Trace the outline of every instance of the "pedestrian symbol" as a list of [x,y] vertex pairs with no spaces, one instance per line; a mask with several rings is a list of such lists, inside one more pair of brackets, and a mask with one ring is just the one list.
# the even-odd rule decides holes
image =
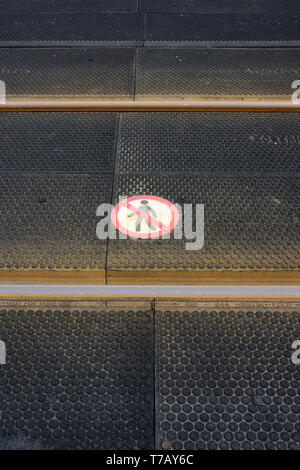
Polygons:
[[166,233],[172,231],[177,224],[179,219],[179,213],[177,209],[172,203],[165,199],[155,196],[144,195],[140,196],[135,196],[121,200],[114,208],[111,215],[112,221],[119,231],[135,238],[157,238]]

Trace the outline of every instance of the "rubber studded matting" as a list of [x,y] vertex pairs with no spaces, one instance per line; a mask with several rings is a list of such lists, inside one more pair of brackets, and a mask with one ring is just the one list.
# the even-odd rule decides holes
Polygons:
[[153,421],[153,312],[143,306],[133,308],[129,306],[108,308],[102,305],[89,308],[76,305],[39,307],[29,306],[0,307],[0,339],[5,342],[7,351],[6,365],[0,365],[0,448],[11,449],[152,449],[154,444]]
[[284,45],[300,45],[300,15],[294,14],[290,15],[286,14],[271,14],[267,15],[257,14],[244,15],[224,14],[183,14],[161,13],[154,14],[150,13],[146,15],[145,40],[145,45],[154,45],[171,44],[176,45],[192,43],[206,45],[233,45],[237,46]]
[[227,96],[234,97],[254,97],[258,99],[275,98],[284,98],[290,101],[291,97],[292,84],[300,75],[300,68],[299,64],[300,54],[299,49],[230,49],[168,48],[140,48],[138,52],[138,60],[136,94],[136,98],[141,100],[158,98],[163,99],[197,99],[209,97],[222,99]]
[[298,0],[253,0],[250,2],[247,0],[163,0],[140,0],[140,11],[151,12],[198,13],[276,13],[280,13],[289,11],[291,15],[296,12],[300,12]]
[[91,12],[95,13],[104,12],[133,12],[137,11],[137,4],[139,0],[51,0],[49,3],[49,0],[15,0],[12,2],[9,0],[2,0],[1,5],[2,11],[0,12],[4,15],[25,13],[30,14],[43,13],[41,14],[57,13],[61,14],[68,13],[84,13]]
[[111,200],[112,182],[112,175],[64,175],[60,174],[28,175],[13,174],[0,177],[0,204],[1,222],[0,245],[0,270],[23,270],[71,270],[71,276],[74,271],[92,270],[104,272],[106,257],[106,240],[99,240],[96,235],[96,228],[99,218],[95,217],[97,208],[100,204]]
[[[113,113],[6,113],[1,115],[2,141],[0,207],[2,216],[1,232],[0,269],[20,271],[42,270],[46,272],[70,270],[70,275],[76,271],[100,273],[105,283],[104,272],[117,271],[124,274],[127,270],[142,271],[196,272],[270,270],[298,270],[299,232],[298,198],[299,191],[298,136],[297,114],[231,113],[154,113],[123,114],[119,117]],[[186,250],[186,238],[176,241],[171,233],[171,240],[110,240],[106,254],[107,241],[97,239],[96,228],[100,218],[95,216],[98,205],[112,202],[113,178],[115,182],[113,204],[117,203],[120,195],[151,194],[165,198],[175,203],[205,204],[204,247],[195,251]],[[119,118],[121,123],[118,144],[116,138]],[[115,175],[115,152],[118,152]],[[212,144],[217,137],[217,146]]]
[[91,173],[110,174],[114,172],[115,158],[115,152],[118,123],[118,115],[113,113],[83,113],[63,112],[59,113],[51,112],[29,113],[17,112],[15,113],[0,113],[0,122],[1,137],[0,146],[0,173],[79,173],[87,174]]
[[234,302],[222,299],[207,302],[188,299],[159,299],[90,299],[81,303],[74,300],[53,301],[0,300],[0,338],[6,345],[6,364],[0,364],[0,449],[162,449],[166,450],[223,449],[299,449],[299,365],[292,362],[293,342],[300,338],[299,303],[290,300],[270,301],[239,300]]
[[251,172],[292,173],[300,171],[299,153],[300,137],[300,122],[297,113],[249,113],[219,112],[174,113],[166,112],[164,113],[128,113],[120,115],[120,126],[117,165],[117,171],[121,173],[153,173],[162,174],[206,172],[242,173],[246,174]]
[[137,45],[143,41],[143,15],[136,13],[76,13],[54,14],[43,14],[3,15],[0,19],[0,46],[21,46],[32,45],[36,46],[77,45],[116,45],[120,44],[129,45]]
[[115,176],[113,204],[119,203],[119,197],[148,194],[162,197],[174,203],[204,204],[204,235],[205,239],[203,248],[191,251],[186,250],[186,237],[174,240],[174,233],[170,234],[170,239],[141,239],[109,240],[107,265],[108,277],[111,271],[123,272],[124,280],[128,271],[174,271],[198,271],[214,272],[218,271],[285,270],[299,270],[299,217],[298,213],[299,197],[299,176],[290,174],[273,174],[258,173],[250,175],[244,174],[227,175],[207,174],[185,175],[171,174],[155,175],[145,173]]
[[132,99],[134,89],[134,50],[127,48],[4,48],[0,49],[1,79],[5,81],[7,99],[13,97],[19,100],[23,97],[30,100],[38,99],[44,96],[48,98],[73,99],[93,99],[97,98],[106,99]]
[[255,308],[240,305],[239,307],[192,307],[184,309],[177,307],[166,307],[156,313],[157,330],[156,367],[157,381],[156,385],[157,421],[156,447],[166,449],[225,449],[281,449],[299,449],[299,411],[299,385],[300,375],[299,366],[292,363],[291,359],[293,342],[300,337],[300,316],[299,309],[289,309],[284,307],[266,308],[259,306]]

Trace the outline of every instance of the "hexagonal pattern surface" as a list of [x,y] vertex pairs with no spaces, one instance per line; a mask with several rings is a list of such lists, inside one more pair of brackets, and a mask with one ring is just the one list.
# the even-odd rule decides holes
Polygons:
[[132,99],[134,84],[134,50],[130,48],[110,48],[89,47],[85,48],[0,48],[0,61],[5,64],[1,70],[1,80],[5,81],[7,99],[24,99],[32,101],[48,98],[52,99],[59,98],[60,100],[93,99]]
[[0,46],[17,46],[21,47],[28,46],[54,46],[58,45],[71,46],[108,45],[137,45],[142,43],[143,39],[143,15],[131,12],[127,13],[118,12],[112,13],[105,13],[77,11],[73,12],[51,12],[46,14],[34,12],[30,14],[27,10],[26,13],[0,16]]
[[6,347],[6,364],[0,365],[0,448],[11,449],[186,449],[299,449],[299,417],[300,413],[299,390],[300,371],[298,365],[292,362],[293,342],[300,338],[299,303],[290,301],[202,302],[180,299],[172,301],[160,298],[154,301],[109,299],[81,303],[69,300],[62,303],[58,301],[0,301],[0,337]]
[[299,153],[300,137],[300,125],[297,113],[287,113],[195,112],[183,113],[157,112],[155,113],[125,113],[120,116],[120,123],[119,142],[116,169],[118,173],[135,174],[133,173],[180,174],[186,173],[193,174],[204,172],[233,174],[270,173],[288,173],[293,174],[300,171]]
[[76,174],[112,174],[114,170],[116,139],[118,131],[118,115],[115,113],[33,112],[0,113],[0,126],[2,138],[0,144],[0,173],[51,174],[55,173]]
[[133,12],[137,11],[137,4],[138,0],[51,0],[49,3],[49,0],[14,0],[13,3],[8,0],[2,0],[2,14],[7,15],[24,13],[28,13],[32,14],[37,13],[47,14],[52,13],[57,13],[61,14],[75,12],[83,13],[90,12],[94,13],[105,12]]
[[137,100],[152,99],[173,99],[200,100],[206,98],[233,99],[237,97],[242,97],[250,99],[284,99],[290,101],[292,83],[299,78],[299,61],[300,53],[298,49],[286,48],[282,49],[264,48],[216,48],[180,48],[138,48],[138,60],[136,94]]
[[54,175],[50,174],[38,175],[13,174],[0,177],[0,208],[2,215],[0,262],[0,270],[30,271],[35,270],[93,270],[102,272],[105,268],[107,241],[99,239],[96,234],[96,229],[99,219],[96,215],[97,207],[104,201],[111,201],[112,175],[96,175],[82,174],[72,175],[60,174]]
[[[246,0],[164,0],[163,2],[160,0],[140,0],[140,11],[152,12],[197,13],[208,13],[212,14],[219,13],[228,13],[233,14],[240,13],[282,13],[283,9],[283,4],[282,0],[253,0],[250,2]],[[290,11],[293,15],[297,10],[299,13],[299,3],[295,0],[286,0],[284,3],[284,11]]]
[[297,176],[276,174],[206,174],[198,172],[193,175],[179,174],[136,174],[120,175],[114,179],[114,205],[123,196],[144,195],[156,195],[178,204],[193,204],[193,210],[195,215],[195,204],[204,204],[204,247],[196,250],[187,250],[185,244],[191,236],[185,236],[182,231],[182,239],[175,239],[174,233],[170,234],[169,239],[143,239],[109,240],[107,271],[114,270],[125,273],[129,270],[152,271],[184,271],[197,272],[267,270],[279,271],[299,269],[299,252],[298,229],[299,220],[297,214],[298,205],[299,183]]
[[157,399],[157,424],[156,447],[165,449],[299,449],[300,435],[299,419],[300,413],[299,388],[300,373],[299,367],[291,362],[292,346],[293,341],[300,338],[299,310],[295,311],[282,308],[277,310],[245,308],[186,310],[172,307],[156,313],[157,325],[157,352],[156,363],[158,382],[156,387]]
[[41,449],[153,449],[153,372],[152,345],[153,313],[142,306],[135,309],[106,309],[102,307],[88,308],[50,306],[46,308],[16,307],[0,308],[0,338],[6,343],[7,355],[6,365],[0,365],[0,448],[16,449],[20,448]]
[[287,45],[300,45],[300,39],[299,29],[300,21],[300,15],[283,13],[277,14],[272,13],[266,14],[226,14],[220,13],[212,14],[158,13],[149,13],[146,15],[145,42],[145,46],[160,45],[181,45],[194,43],[196,45],[222,45],[226,46],[231,45],[239,47],[242,45],[246,46]]

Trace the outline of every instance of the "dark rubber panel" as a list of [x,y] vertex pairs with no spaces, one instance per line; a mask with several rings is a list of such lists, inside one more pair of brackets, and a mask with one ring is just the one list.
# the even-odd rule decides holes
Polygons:
[[291,362],[292,344],[300,336],[299,321],[300,312],[281,308],[277,310],[261,308],[255,310],[241,307],[228,309],[213,308],[201,310],[196,309],[183,311],[174,308],[156,313],[157,325],[157,344],[156,371],[158,378],[157,395],[157,447],[165,449],[210,450],[218,449],[247,450],[275,449],[280,450],[299,450],[299,367]]
[[13,97],[17,99],[37,99],[41,97],[67,99],[87,99],[92,100],[96,98],[109,99],[132,99],[134,90],[134,50],[127,48],[92,48],[0,48],[1,79],[5,81],[7,98]]
[[174,113],[130,113],[122,114],[120,118],[120,127],[117,166],[117,171],[121,173],[147,173],[166,174],[205,172],[245,173],[256,172],[294,173],[300,170],[299,154],[300,138],[300,125],[299,116],[295,113],[249,113],[219,112]]
[[169,13],[163,14],[152,14],[150,13],[146,15],[146,22],[145,45],[154,45],[171,44],[176,45],[193,43],[207,45],[232,45],[241,46],[249,45],[253,46],[268,45],[279,45],[292,44],[296,46],[300,44],[300,15],[274,14],[263,15],[259,14],[240,15],[228,14],[175,14]]
[[150,12],[185,13],[226,13],[224,14],[233,13],[243,14],[246,13],[280,13],[290,11],[291,16],[295,11],[300,12],[299,4],[298,0],[213,0],[140,0],[140,11]]
[[290,302],[258,302],[194,301],[181,299],[174,301],[155,299],[155,309],[148,300],[122,301],[115,299],[87,301],[83,305],[76,301],[31,301],[11,299],[0,303],[0,337],[6,346],[6,364],[0,366],[0,449],[129,449],[185,450],[208,449],[258,449],[299,450],[299,368],[292,361],[292,344],[300,337],[299,304]]
[[104,12],[133,12],[137,11],[137,4],[138,0],[50,0],[13,0],[13,2],[9,0],[2,0],[1,5],[3,15],[16,14],[34,14],[39,13],[46,14],[57,13],[61,14],[68,13],[86,13],[91,12],[95,13]]
[[40,46],[78,45],[82,46],[95,45],[116,45],[120,44],[131,45],[135,45],[143,42],[143,15],[136,13],[59,13],[55,14],[29,14],[7,15],[1,16],[0,23],[0,46],[19,46],[24,47],[28,45]]
[[174,240],[174,234],[170,234],[171,239],[143,239],[109,240],[107,270],[120,271],[165,271],[236,271],[262,270],[275,271],[299,269],[299,216],[298,212],[299,200],[299,175],[258,173],[249,175],[244,174],[226,175],[207,174],[199,173],[193,176],[189,175],[168,174],[156,175],[146,173],[142,174],[121,175],[115,177],[114,194],[114,205],[119,201],[119,197],[139,195],[155,195],[179,204],[204,204],[204,247],[199,250],[186,250],[186,238]]
[[118,123],[118,115],[113,113],[85,113],[63,112],[59,113],[51,112],[16,112],[14,113],[0,113],[0,124],[1,137],[0,146],[0,173],[27,173],[31,174],[38,173],[113,173],[115,162],[115,152]]
[[70,308],[56,306],[40,307],[29,306],[19,307],[12,305],[8,308],[0,307],[0,338],[6,343],[7,353],[6,365],[0,366],[0,429],[0,448],[11,449],[152,449],[154,444],[153,405],[153,313],[142,307],[135,310],[99,307],[89,308],[74,305]]
[[296,49],[229,49],[167,48],[140,48],[138,52],[138,59],[136,97],[141,100],[149,98],[198,99],[209,97],[214,98],[253,97],[260,99],[277,97],[291,101],[292,84],[300,75],[300,51]]
[[106,241],[99,240],[96,235],[96,227],[99,218],[96,217],[96,209],[102,202],[110,202],[112,187],[112,175],[46,175],[23,175],[13,174],[0,177],[0,205],[1,221],[0,244],[0,269],[9,270],[96,270],[105,270],[106,248]]

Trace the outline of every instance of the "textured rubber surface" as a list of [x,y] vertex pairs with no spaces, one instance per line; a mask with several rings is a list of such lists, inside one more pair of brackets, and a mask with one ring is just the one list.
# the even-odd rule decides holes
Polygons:
[[137,4],[138,0],[50,0],[15,0],[12,2],[9,0],[2,0],[1,5],[3,15],[16,14],[33,14],[40,13],[44,14],[53,13],[57,13],[61,14],[78,12],[83,13],[91,12],[95,13],[104,12],[133,12],[137,11]]
[[169,174],[145,174],[118,175],[115,179],[113,200],[116,205],[120,196],[129,196],[146,194],[159,196],[181,205],[185,203],[204,204],[205,217],[204,224],[204,248],[188,252],[185,248],[186,239],[175,240],[172,233],[170,239],[109,240],[107,271],[121,271],[125,274],[127,270],[141,271],[218,271],[235,270],[247,272],[252,270],[299,270],[299,218],[298,214],[299,196],[299,176],[290,174],[272,174],[258,173],[250,175],[243,174],[223,175],[199,173],[193,176]]
[[299,303],[290,301],[229,301],[225,299],[206,301],[194,299],[133,299],[101,299],[81,301],[66,299],[62,301],[48,300],[0,300],[0,337],[6,346],[6,364],[0,366],[0,449],[165,449],[299,449],[299,368],[291,360],[293,342],[300,338]]
[[282,308],[274,309],[243,307],[237,308],[196,308],[184,310],[172,307],[156,313],[157,327],[157,344],[156,373],[158,378],[157,393],[157,426],[156,448],[171,449],[299,449],[299,368],[291,362],[291,345],[300,335],[299,320],[300,314],[299,310]]
[[290,11],[291,15],[300,10],[299,7],[299,2],[296,0],[253,0],[250,2],[247,0],[163,0],[140,0],[140,11],[150,12],[199,13],[236,13],[240,14],[245,13],[280,13]]
[[134,83],[134,50],[126,48],[98,48],[91,48],[4,48],[0,49],[1,79],[5,81],[7,98],[12,96],[16,99],[45,96],[51,99],[58,97],[68,99],[78,98],[93,99],[97,98],[106,99],[133,99]]
[[167,48],[163,49],[141,48],[138,52],[137,82],[136,89],[137,99],[158,98],[183,98],[188,99],[205,97],[222,98],[227,96],[234,97],[238,96],[263,98],[270,97],[284,97],[289,100],[291,96],[291,85],[300,75],[300,68],[299,63],[300,53],[298,49],[208,49]]
[[252,172],[282,172],[293,173],[300,170],[299,154],[300,136],[300,124],[298,115],[294,113],[245,113],[223,112],[167,113],[128,113],[120,115],[120,125],[117,167],[117,172],[132,173],[167,173],[224,172],[228,173],[237,172],[245,173]]
[[58,113],[44,112],[38,113],[0,113],[0,120],[1,139],[0,146],[0,173],[100,173],[113,173],[115,162],[115,152],[118,121],[118,115],[113,113],[80,113],[66,112]]
[[75,305],[70,308],[56,306],[40,307],[15,307],[10,304],[9,308],[0,307],[0,337],[7,345],[7,364],[0,367],[0,448],[17,449],[153,449],[153,444],[153,327],[153,313],[143,307],[124,310],[96,306],[90,309]]
[[283,44],[288,43],[300,44],[300,15],[272,14],[267,15],[255,14],[244,15],[224,14],[175,14],[170,13],[162,14],[153,14],[149,13],[146,17],[145,45],[158,44],[176,44],[187,43],[229,45],[231,44],[240,45],[263,45],[274,42]]
[[64,14],[58,13],[56,14],[41,14],[5,15],[0,17],[0,46],[6,46],[46,45],[50,46],[63,45],[101,45],[112,44],[117,45],[121,43],[128,45],[132,45],[139,44],[143,39],[143,15],[136,13],[68,13]]
[[13,174],[0,177],[0,204],[1,222],[0,245],[0,270],[60,270],[81,271],[90,270],[101,271],[105,270],[106,250],[106,241],[99,240],[96,235],[96,226],[99,220],[96,216],[96,210],[100,203],[111,200],[112,175],[46,175],[25,175]]
[[[245,113],[146,113],[117,115],[112,113],[1,113],[0,120],[2,138],[0,166],[1,189],[0,194],[1,225],[0,242],[0,270],[5,271],[45,271],[94,272],[135,270],[139,271],[199,272],[269,270],[277,271],[298,270],[299,236],[298,206],[299,184],[298,140],[299,128],[297,114]],[[99,219],[96,215],[96,208],[102,203],[111,203],[113,177],[115,182],[113,202],[117,204],[119,196],[141,194],[153,194],[180,204],[189,203],[205,204],[205,244],[200,251],[186,251],[185,240],[155,240],[110,240],[107,254],[107,243],[96,238],[96,229]],[[118,146],[116,140],[118,119],[121,119]],[[114,179],[115,154],[118,147],[117,171]]]

